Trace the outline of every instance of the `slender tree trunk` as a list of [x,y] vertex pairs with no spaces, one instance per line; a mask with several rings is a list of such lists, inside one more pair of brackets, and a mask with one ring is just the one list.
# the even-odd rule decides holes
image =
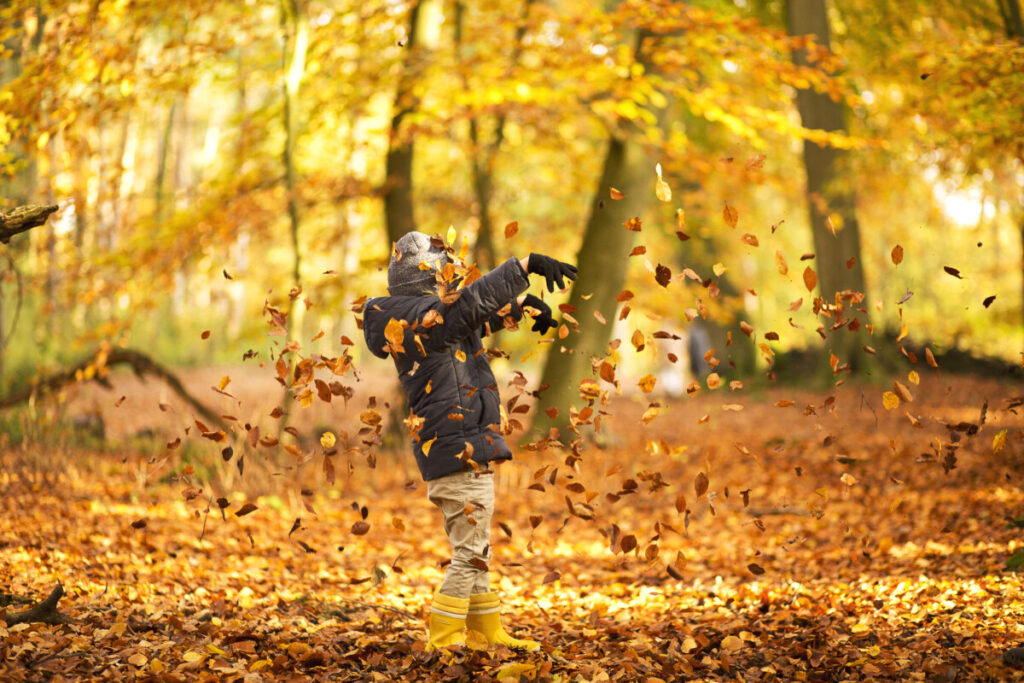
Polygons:
[[[308,41],[308,30],[296,0],[282,0],[282,26],[288,39],[285,44],[284,123],[286,138],[283,153],[283,158],[291,243],[293,254],[293,266],[292,279],[294,288],[301,288],[300,216],[296,186],[295,154],[297,131],[297,113],[299,90],[303,75],[305,58]],[[289,339],[293,339],[301,333],[304,308],[300,298],[295,296],[288,318]]]
[[[843,178],[843,169],[846,155],[844,151],[805,140],[803,152],[807,178],[806,192],[815,252],[819,293],[826,305],[837,304],[837,293],[857,292],[866,294],[855,195],[847,180]],[[846,131],[843,104],[834,101],[826,94],[807,89],[797,90],[796,102],[804,128],[830,131]],[[825,324],[828,344],[836,355],[854,369],[865,368],[866,358],[859,347],[866,342],[863,329],[852,335],[846,326],[829,333],[828,328],[835,323],[855,319],[855,309],[867,305],[850,303],[848,299],[839,302],[834,312],[834,318]],[[792,35],[813,34],[817,42],[827,48],[831,42],[826,0],[786,0],[787,30]],[[800,51],[793,55],[794,63],[807,65],[806,55]],[[829,227],[830,221],[835,233]]]
[[417,37],[421,6],[419,0],[414,0],[409,16],[409,29],[405,44],[406,54],[395,95],[389,135],[389,146],[385,163],[386,174],[383,196],[386,227],[389,241],[394,243],[404,234],[416,228],[413,199],[413,177],[414,143],[410,136],[403,136],[401,129],[404,118],[416,110],[417,102],[413,91],[420,69]]
[[167,170],[170,153],[172,132],[174,127],[174,121],[178,103],[177,98],[171,105],[168,111],[166,122],[163,129],[159,149],[157,171],[155,181],[155,208],[154,215],[157,232],[165,220],[167,211],[166,202],[167,197],[166,182]]
[[[502,113],[496,119],[491,140],[486,144],[482,144],[478,119],[474,116],[469,121],[469,133],[471,145],[471,165],[474,193],[478,208],[479,229],[473,250],[474,259],[479,268],[485,272],[496,265],[494,226],[491,211],[494,183],[494,165],[505,135],[506,114]],[[516,30],[512,56],[508,69],[509,73],[517,66],[521,53],[527,26],[526,22],[533,0],[524,0],[520,22]],[[456,51],[461,51],[464,22],[465,6],[461,0],[456,1],[455,33]],[[463,81],[465,89],[471,87],[464,76]]]

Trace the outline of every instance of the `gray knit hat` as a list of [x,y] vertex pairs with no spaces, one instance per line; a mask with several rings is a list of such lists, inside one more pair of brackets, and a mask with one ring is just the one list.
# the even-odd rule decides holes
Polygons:
[[[388,291],[392,296],[403,295],[414,296],[437,295],[436,271],[451,261],[443,246],[436,246],[431,243],[431,238],[425,234],[414,231],[405,234],[397,242],[388,267]],[[432,266],[429,270],[421,269],[420,263],[427,263]]]

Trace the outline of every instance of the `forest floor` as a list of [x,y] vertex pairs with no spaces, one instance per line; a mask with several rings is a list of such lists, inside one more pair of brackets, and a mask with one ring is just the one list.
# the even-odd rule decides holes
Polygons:
[[[1024,386],[931,374],[911,387],[916,400],[886,411],[880,387],[848,384],[826,394],[779,388],[662,401],[661,414],[645,427],[639,420],[648,403],[627,395],[611,402],[604,446],[588,445],[575,474],[564,465],[565,451],[524,452],[498,469],[498,503],[492,532],[494,585],[503,593],[510,632],[542,641],[536,654],[484,648],[475,636],[464,649],[424,653],[425,617],[448,552],[437,514],[405,452],[381,452],[374,470],[361,458],[339,462],[336,485],[325,484],[318,459],[299,469],[251,461],[244,491],[232,462],[221,467],[194,454],[156,473],[166,442],[148,446],[127,438],[102,453],[24,446],[0,454],[0,592],[41,599],[60,581],[68,592],[59,605],[71,624],[0,626],[0,680],[466,680],[665,681],[1024,680],[1024,668],[1003,654],[1024,642],[1024,592],[1007,560],[1024,546],[1024,405]],[[238,517],[247,501],[257,509]],[[215,498],[227,498],[223,517]]]

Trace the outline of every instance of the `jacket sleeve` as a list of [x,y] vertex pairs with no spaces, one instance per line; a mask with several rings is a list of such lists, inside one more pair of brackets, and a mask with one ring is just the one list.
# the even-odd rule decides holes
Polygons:
[[485,322],[496,316],[496,312],[528,288],[529,284],[527,277],[517,259],[513,257],[463,289],[458,299],[446,307],[438,301],[439,311],[444,316],[444,323],[432,329],[429,338],[430,345],[435,348],[441,348],[480,331]]

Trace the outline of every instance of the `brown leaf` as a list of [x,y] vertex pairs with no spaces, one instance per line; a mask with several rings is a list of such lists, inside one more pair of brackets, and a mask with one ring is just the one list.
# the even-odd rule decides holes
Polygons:
[[944,271],[949,274],[959,279],[963,279],[958,269],[950,266],[944,266]]
[[505,226],[504,231],[504,235],[506,239],[509,239],[515,235],[519,230],[519,226],[517,221],[512,221]]
[[655,278],[658,284],[666,288],[672,278],[671,270],[667,267],[659,263],[656,267]]
[[632,534],[629,534],[622,537],[620,543],[620,548],[623,553],[628,553],[635,549],[638,545],[636,537]]
[[761,575],[765,574],[765,570],[759,565],[755,563],[750,563],[747,568],[752,574],[757,575]]
[[894,265],[898,265],[902,262],[904,254],[903,247],[898,244],[893,247],[891,254],[891,259]]
[[709,484],[708,476],[703,472],[699,472],[695,479],[694,485],[696,496],[699,498],[707,492]]
[[250,502],[243,504],[242,506],[235,514],[238,518],[246,515],[258,509],[256,505]]
[[205,340],[209,338],[211,333],[209,330],[206,330],[201,333],[201,339]]
[[352,535],[363,535],[367,533],[370,528],[370,524],[363,520],[359,520],[352,525],[351,530]]

